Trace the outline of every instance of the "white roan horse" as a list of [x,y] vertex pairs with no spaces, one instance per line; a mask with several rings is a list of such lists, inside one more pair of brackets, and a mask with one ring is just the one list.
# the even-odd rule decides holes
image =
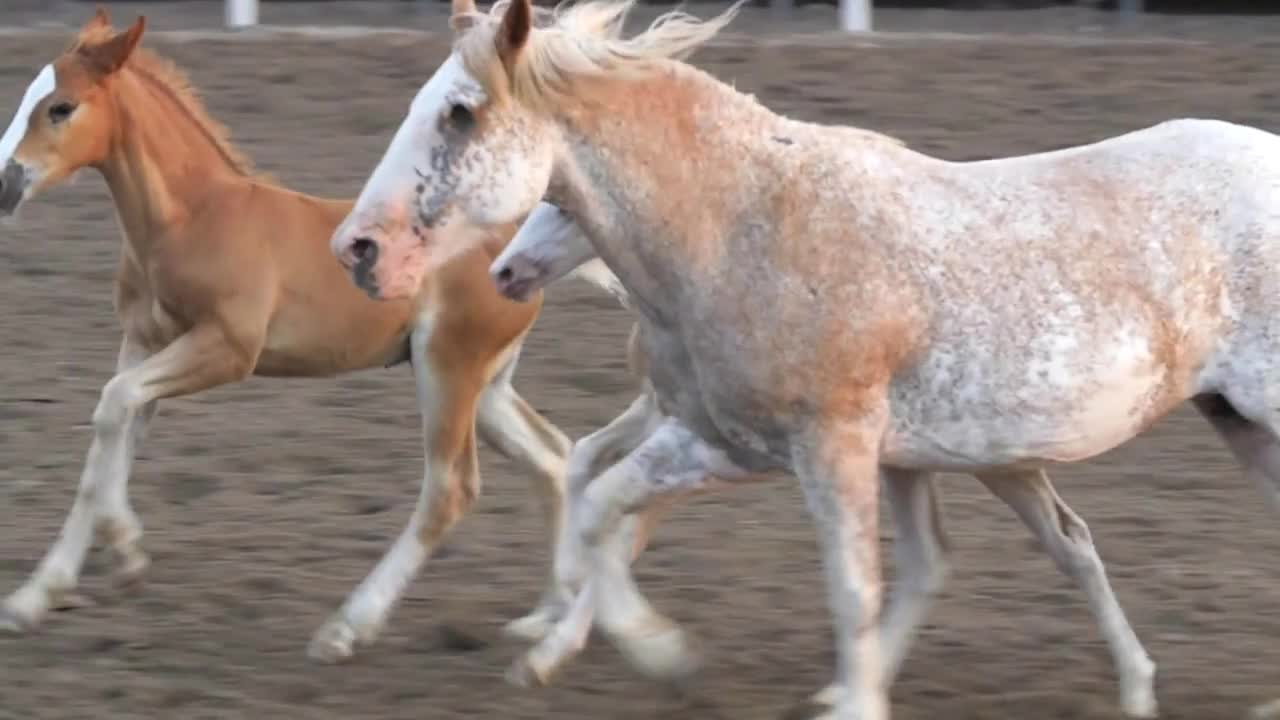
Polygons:
[[[1010,505],[1062,570],[1086,592],[1123,674],[1128,657],[1146,658],[1114,595],[1086,524],[1058,495],[1044,472],[1022,478],[978,476],[995,495]],[[879,626],[888,683],[900,668],[910,640],[947,576],[949,544],[944,534],[941,508],[932,479],[915,482],[886,482],[884,486],[897,533],[895,544],[900,589]],[[499,290],[509,298],[523,301],[533,297],[537,289],[572,274],[610,292],[627,308],[631,305],[617,278],[602,267],[586,234],[568,213],[544,201],[531,212],[509,244],[492,263],[490,271]],[[572,505],[593,478],[590,474],[608,457],[636,448],[665,418],[651,383],[643,382],[641,395],[613,422],[577,442],[569,460],[567,499]],[[512,669],[511,678],[522,684],[544,683],[556,666],[583,649],[591,629],[592,609],[588,593],[580,593],[569,615]],[[1142,674],[1126,679],[1126,695],[1134,704],[1155,702],[1152,687],[1154,664],[1138,660]],[[654,511],[640,525],[640,535],[623,534],[614,550],[622,560],[628,546],[640,553],[661,514]],[[636,376],[648,370],[641,343],[641,329],[637,323],[628,346],[628,366]],[[674,628],[674,623],[654,612],[647,624],[653,628]],[[829,704],[839,690],[833,685],[815,696],[817,703]],[[645,668],[645,656],[627,652]],[[636,594],[631,600],[639,605],[646,602]],[[696,660],[689,656],[683,668]]]
[[[651,671],[679,671],[688,655],[677,629],[653,624],[611,542],[624,516],[714,478],[730,481],[786,472],[798,477],[819,530],[839,656],[832,718],[887,719],[890,665],[908,636],[878,633],[882,588],[877,545],[879,479],[906,494],[936,471],[969,472],[1013,495],[1043,484],[1046,464],[1089,459],[1125,441],[1191,398],[1251,473],[1274,487],[1280,479],[1280,312],[1280,214],[1280,138],[1255,129],[1209,121],[1176,121],[1086,147],[995,161],[953,163],[925,156],[874,132],[793,121],[678,60],[728,24],[734,9],[707,22],[673,12],[636,37],[621,38],[620,23],[630,3],[588,2],[568,8],[538,28],[528,0],[499,4],[487,15],[458,0],[454,52],[424,87],[331,245],[358,285],[387,300],[467,245],[459,226],[486,226],[520,217],[544,198],[570,214],[623,287],[641,319],[650,379],[666,416],[637,449],[592,482],[571,512],[590,563],[564,562],[559,569],[632,659]],[[1089,592],[1118,662],[1123,708],[1134,716],[1154,716],[1153,666],[1113,603],[1095,585]],[[1093,556],[1082,522],[1053,506],[1075,561]],[[1073,568],[1088,588],[1102,572]]]

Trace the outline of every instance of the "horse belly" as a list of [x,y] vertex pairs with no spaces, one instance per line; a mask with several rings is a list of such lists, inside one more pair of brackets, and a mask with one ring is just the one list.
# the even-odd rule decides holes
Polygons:
[[1125,443],[1194,392],[1176,371],[1136,356],[1126,361],[1113,356],[1113,362],[1091,365],[1089,373],[1069,378],[1042,373],[1037,380],[1025,381],[1027,374],[1012,374],[1021,381],[998,382],[996,373],[955,388],[950,393],[926,392],[919,385],[895,387],[894,411],[882,453],[885,464],[941,470],[966,471],[1084,460]]

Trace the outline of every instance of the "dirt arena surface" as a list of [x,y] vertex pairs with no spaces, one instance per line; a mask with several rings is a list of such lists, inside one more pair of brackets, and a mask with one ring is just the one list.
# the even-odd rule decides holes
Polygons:
[[[833,655],[814,537],[797,488],[785,483],[705,498],[675,513],[639,566],[640,581],[658,606],[682,622],[705,643],[708,664],[691,698],[674,698],[635,676],[600,638],[550,690],[522,691],[504,685],[501,673],[522,646],[501,639],[500,624],[527,611],[537,600],[546,554],[536,502],[516,469],[483,450],[484,497],[411,590],[379,643],[342,667],[314,666],[303,653],[310,635],[376,561],[408,517],[422,465],[408,370],[402,367],[329,381],[260,380],[165,404],[142,450],[131,487],[154,562],[146,589],[136,597],[117,597],[92,557],[82,585],[98,606],[55,616],[34,636],[0,638],[0,718],[502,718],[506,720],[782,719],[831,677]],[[958,160],[1030,152],[1090,141],[1177,116],[1212,116],[1274,128],[1280,124],[1280,44],[1263,40],[1266,20],[1254,20],[1234,39],[1075,47],[1038,41],[778,44],[719,42],[694,60],[784,113],[815,120],[858,124],[899,136],[923,151]],[[1164,718],[1239,718],[1250,705],[1280,694],[1280,522],[1199,419],[1184,409],[1124,448],[1054,475],[1066,499],[1089,521],[1124,608],[1157,663]],[[27,207],[21,223],[0,230],[0,593],[16,589],[49,544],[68,509],[89,439],[88,418],[113,365],[118,334],[109,299],[120,238],[102,181],[88,172],[77,183]],[[1116,717],[1114,672],[1081,593],[1055,570],[1010,513],[966,477],[946,476],[944,488],[955,572],[893,689],[895,719],[1099,720]],[[147,42],[184,64],[218,116],[261,166],[295,187],[322,194],[354,194],[378,159],[415,90],[447,52],[445,39],[386,37],[376,39]],[[525,352],[516,384],[531,401],[575,437],[602,425],[633,397],[621,353],[629,318],[610,300],[573,282],[555,287]],[[4,38],[0,48],[0,112],[8,116],[33,74],[68,38],[56,35]],[[86,4],[54,3],[59,23],[88,12]]]

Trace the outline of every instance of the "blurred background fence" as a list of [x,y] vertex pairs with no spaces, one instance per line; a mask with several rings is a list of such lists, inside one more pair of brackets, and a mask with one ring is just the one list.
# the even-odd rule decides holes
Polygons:
[[[898,20],[906,10],[934,18],[927,23],[933,31],[945,30],[934,15],[950,17],[958,33],[984,29],[980,22],[968,20],[963,16],[974,13],[1037,11],[1041,24],[1056,25],[1059,33],[1077,30],[1072,26],[1105,24],[1141,14],[1176,15],[1221,15],[1280,14],[1280,0],[751,0],[751,4],[779,20],[808,19],[814,31],[900,29]],[[192,26],[206,27],[211,23],[222,26],[348,24],[363,17],[375,25],[396,24],[397,17],[409,23],[416,16],[435,17],[448,5],[446,0],[105,0],[0,0],[0,25],[11,28],[58,24],[63,16],[82,13],[96,2],[126,12],[133,6],[154,15],[157,8],[164,8],[163,15],[180,24],[185,16]],[[642,5],[658,7],[674,5],[675,0],[639,0]],[[684,0],[687,5],[725,4],[722,0]],[[559,0],[534,0],[540,4],[552,5]]]

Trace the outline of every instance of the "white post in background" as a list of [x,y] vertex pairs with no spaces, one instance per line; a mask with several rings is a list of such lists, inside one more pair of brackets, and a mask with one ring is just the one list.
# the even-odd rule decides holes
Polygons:
[[838,0],[838,10],[841,29],[846,32],[861,32],[870,31],[872,27],[872,0]]
[[258,0],[226,0],[226,10],[225,14],[226,24],[231,28],[252,26],[258,24]]

